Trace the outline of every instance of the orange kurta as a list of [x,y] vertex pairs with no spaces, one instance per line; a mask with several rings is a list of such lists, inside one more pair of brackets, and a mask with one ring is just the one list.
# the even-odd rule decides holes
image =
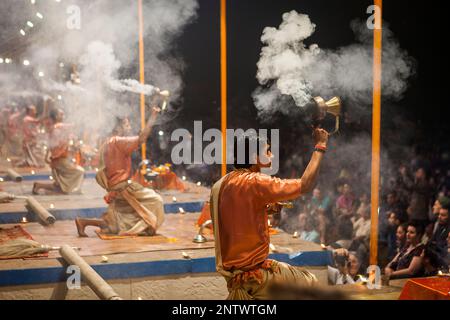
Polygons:
[[71,136],[70,128],[74,125],[59,122],[49,128],[50,134],[49,138],[50,154],[52,173],[56,185],[66,194],[80,191],[84,178],[84,169],[74,163],[69,157],[69,140]]
[[271,203],[293,199],[301,195],[301,179],[279,179],[260,173],[242,169],[231,172],[224,178],[220,190],[218,204],[218,224],[220,231],[220,239],[215,239],[220,242],[222,262],[224,270],[252,270],[260,267],[268,257],[270,241],[266,206]]
[[61,123],[56,123],[51,130],[50,135],[50,147],[51,157],[52,163],[57,160],[63,158],[67,158],[69,154],[69,146],[68,142],[70,133],[68,129],[73,125]]
[[198,227],[199,227],[208,220],[211,220],[211,212],[210,203],[211,202],[207,201],[205,202],[200,215],[196,223]]
[[26,143],[30,143],[35,142],[36,138],[38,134],[38,126],[40,121],[36,118],[28,115],[24,117],[23,122],[23,138],[24,138],[23,142]]
[[104,150],[104,160],[106,175],[108,180],[108,184],[112,187],[121,182],[131,179],[132,171],[132,165],[131,158],[132,152],[138,149],[139,145],[139,136],[129,137],[124,137],[114,136],[107,140]]
[[21,114],[20,112],[16,112],[9,117],[8,122],[8,134],[9,136],[13,136],[20,133],[20,118]]

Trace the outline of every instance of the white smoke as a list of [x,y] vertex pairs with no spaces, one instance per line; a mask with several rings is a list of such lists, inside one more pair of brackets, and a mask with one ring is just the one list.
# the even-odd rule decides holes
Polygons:
[[151,85],[146,84],[142,84],[136,80],[132,79],[123,79],[119,80],[111,80],[110,85],[112,90],[120,92],[124,92],[141,93],[145,95],[151,95],[155,93],[159,92],[159,88],[156,87]]
[[[198,6],[197,0],[161,0],[143,1],[145,70],[145,84],[139,83],[138,10],[137,1],[107,0],[73,0],[60,2],[52,1],[38,1],[33,5],[28,1],[10,5],[0,3],[0,8],[7,8],[11,20],[4,28],[11,28],[11,32],[0,29],[0,38],[4,39],[18,33],[17,28],[21,21],[31,20],[34,24],[34,29],[26,29],[27,34],[23,39],[28,40],[26,50],[20,55],[30,61],[29,67],[23,69],[23,76],[11,86],[17,88],[23,87],[23,79],[32,75],[37,79],[38,86],[34,85],[34,90],[41,90],[59,100],[68,115],[66,120],[85,127],[100,128],[107,133],[112,127],[116,116],[138,114],[139,98],[138,92],[151,96],[157,88],[170,90],[172,102],[180,101],[183,84],[182,74],[184,66],[183,60],[177,53],[176,41],[187,25],[196,19]],[[77,85],[67,81],[65,77],[72,64],[76,66],[81,82]],[[72,8],[79,8],[79,29],[68,28],[68,21],[73,21],[76,11]],[[42,13],[43,19],[36,18],[36,12]],[[43,77],[36,76],[41,71],[45,73]]]
[[[261,40],[264,45],[261,51],[260,59],[257,64],[257,79],[261,86],[253,94],[255,104],[261,116],[282,110],[285,105],[280,99],[281,95],[290,95],[297,106],[302,107],[308,104],[314,95],[320,95],[326,98],[336,95],[341,96],[346,102],[361,105],[370,104],[372,97],[372,72],[373,64],[372,31],[368,29],[364,23],[352,21],[351,27],[355,34],[358,42],[349,46],[341,47],[336,50],[322,49],[316,44],[306,46],[304,42],[314,33],[316,27],[307,15],[293,11],[283,14],[283,20],[279,28],[267,27],[263,30]],[[383,33],[382,96],[396,100],[400,99],[407,88],[407,80],[414,72],[414,61],[399,45],[388,28],[383,26]]]
[[86,83],[91,84],[100,82],[106,87],[118,92],[123,92],[142,93],[146,95],[151,95],[158,91],[156,87],[151,85],[143,84],[133,79],[118,79],[119,71],[121,63],[115,56],[111,45],[98,41],[94,41],[88,45],[86,52],[81,56],[79,65],[81,66],[80,78]]
[[91,86],[100,84],[114,91],[121,92],[128,92],[147,95],[152,95],[159,92],[159,88],[151,85],[141,83],[134,79],[117,79],[121,65],[121,62],[117,60],[111,45],[98,41],[94,41],[87,46],[86,51],[80,58],[78,65],[81,67],[81,74],[80,76],[83,80],[80,85],[75,85],[69,81],[65,83],[60,83],[50,79],[44,79],[43,83],[48,89],[66,92],[72,92],[85,93],[89,91]]

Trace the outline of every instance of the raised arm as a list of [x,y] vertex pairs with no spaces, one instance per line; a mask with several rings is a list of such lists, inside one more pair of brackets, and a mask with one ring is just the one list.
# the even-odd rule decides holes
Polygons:
[[320,165],[324,155],[324,153],[316,150],[321,149],[324,151],[326,150],[329,135],[328,132],[320,128],[316,128],[313,133],[314,140],[317,148],[313,153],[310,161],[306,169],[301,178],[301,187],[302,193],[307,193],[312,191],[315,185],[318,174],[320,167]]
[[161,109],[157,107],[154,107],[153,106],[151,115],[145,127],[141,132],[139,136],[139,144],[145,143],[147,140],[153,126],[156,121],[157,118],[159,113],[160,113]]

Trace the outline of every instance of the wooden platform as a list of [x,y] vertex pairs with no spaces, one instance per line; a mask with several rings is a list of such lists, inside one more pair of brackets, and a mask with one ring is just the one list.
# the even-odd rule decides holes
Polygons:
[[[48,211],[55,215],[57,220],[73,220],[76,216],[85,217],[100,217],[105,210],[107,206],[103,199],[106,192],[98,185],[94,179],[85,179],[82,188],[82,194],[60,195],[33,195]],[[198,186],[190,181],[184,181],[187,188],[183,193],[177,190],[166,190],[160,191],[164,201],[166,213],[193,212],[197,212],[201,211],[204,201],[209,199],[210,192],[208,188],[202,186]],[[37,221],[35,216],[25,208],[26,200],[21,199],[17,199],[12,202],[5,204],[0,204],[0,223],[19,223],[24,216],[30,221]],[[23,181],[19,183],[9,181],[1,182],[2,189],[7,192],[17,195],[26,196],[32,196],[32,191],[33,181]],[[44,182],[48,182],[51,180],[39,180]]]
[[[204,234],[209,241],[199,245],[192,241],[198,230],[195,225],[204,202],[209,199],[210,189],[185,181],[187,188],[184,192],[173,190],[160,191],[165,204],[166,220],[155,238],[141,237],[135,238],[108,240],[99,239],[94,228],[87,228],[88,238],[79,238],[73,220],[76,216],[89,217],[100,217],[106,208],[103,198],[105,191],[97,185],[94,179],[85,179],[82,194],[64,195],[35,195],[34,197],[56,217],[56,223],[51,226],[45,226],[39,223],[34,214],[27,211],[24,200],[18,199],[11,203],[0,205],[0,225],[11,226],[20,222],[24,216],[30,222],[22,225],[38,242],[54,246],[65,244],[81,248],[79,254],[100,273],[103,278],[112,280],[161,276],[188,275],[194,273],[215,273],[215,258],[213,237],[207,230]],[[48,258],[20,260],[20,259],[0,261],[0,287],[19,286],[47,283],[63,282],[67,276],[63,263],[58,252],[51,252]],[[307,265],[324,267],[329,261],[330,255],[315,244],[294,239],[291,235],[281,232],[271,238],[277,252],[272,252],[272,258],[296,265]],[[17,195],[30,196],[34,180],[25,180],[19,183],[8,181],[1,182],[1,187],[6,191]],[[109,259],[109,263],[102,263],[102,258],[105,254]],[[48,177],[39,181],[50,182]],[[45,173],[36,171],[36,175]],[[182,254],[187,253],[188,257]]]
[[[158,232],[159,237],[140,237],[110,240],[103,240],[98,237],[94,228],[87,228],[88,238],[79,238],[73,220],[76,216],[89,217],[100,217],[106,208],[103,198],[105,191],[96,184],[95,179],[85,178],[82,194],[64,195],[35,195],[33,196],[57,218],[56,224],[44,227],[25,207],[25,200],[18,199],[11,203],[0,205],[0,223],[3,228],[20,223],[21,218],[26,217],[29,222],[21,225],[39,242],[53,246],[68,245],[81,248],[79,253],[107,282],[129,281],[140,284],[151,279],[151,288],[159,281],[162,289],[178,277],[182,277],[188,288],[192,287],[190,279],[210,279],[202,285],[214,283],[220,287],[220,298],[226,291],[223,281],[215,271],[214,237],[207,229],[204,234],[208,239],[207,243],[199,244],[192,242],[198,230],[196,223],[205,200],[209,200],[210,189],[186,181],[187,190],[183,192],[172,190],[161,191],[165,206],[166,220]],[[7,297],[12,296],[22,298],[30,294],[35,298],[41,297],[39,292],[44,292],[46,298],[54,286],[65,282],[67,276],[65,264],[57,251],[50,253],[48,258],[0,260],[0,296]],[[277,260],[300,266],[306,266],[320,275],[321,281],[326,281],[326,265],[331,263],[331,254],[327,251],[323,251],[319,245],[297,239],[279,230],[279,233],[271,236],[271,241],[275,248],[270,257]],[[34,181],[50,182],[50,172],[45,170],[35,170],[33,175],[30,169],[16,169],[19,173],[28,176],[22,182],[2,181],[0,185],[4,191],[23,196],[30,196]],[[103,255],[108,257],[108,263],[101,262]],[[195,274],[201,278],[190,278]]]
[[[158,231],[158,235],[154,237],[133,237],[121,239],[105,240],[100,239],[96,233],[97,227],[88,227],[86,230],[89,237],[85,238],[78,236],[74,221],[57,221],[54,225],[48,226],[44,226],[38,223],[21,224],[25,230],[32,235],[35,240],[41,243],[53,246],[60,246],[63,244],[81,248],[79,254],[82,256],[105,255],[120,253],[131,253],[151,251],[162,251],[188,249],[200,249],[213,248],[215,244],[211,236],[211,241],[201,244],[193,243],[193,239],[197,233],[197,228],[195,224],[199,214],[168,214],[164,223]],[[54,258],[60,256],[56,251],[50,253],[49,257]],[[13,225],[2,225],[2,227],[8,227]]]
[[[88,229],[89,238],[81,238],[77,236],[76,228],[73,221],[57,221],[54,226],[46,227],[36,223],[27,224],[25,228],[38,242],[55,246],[66,244],[82,248],[79,253],[105,279],[120,279],[182,275],[201,273],[215,273],[215,257],[213,236],[208,230],[204,234],[208,240],[205,244],[197,244],[192,241],[198,229],[195,225],[200,213],[166,215],[167,220],[157,233],[171,241],[156,240],[146,237],[111,240],[100,240],[93,229]],[[0,287],[46,283],[54,283],[64,281],[67,276],[63,262],[60,257],[58,252],[52,252],[48,258],[0,260]],[[324,268],[331,262],[331,256],[329,252],[323,251],[319,245],[297,239],[286,233],[281,232],[271,237],[271,242],[275,245],[276,251],[271,253],[271,258],[291,264]],[[108,263],[102,263],[102,256],[108,256]]]
[[[47,164],[42,168],[18,167],[13,167],[10,162],[5,161],[5,159],[0,159],[0,180],[6,181],[10,180],[7,174],[7,169],[12,168],[16,172],[22,176],[23,180],[27,181],[48,180],[49,176],[51,176],[51,168]],[[89,169],[85,169],[85,179],[91,179],[95,178],[96,172],[95,168]]]

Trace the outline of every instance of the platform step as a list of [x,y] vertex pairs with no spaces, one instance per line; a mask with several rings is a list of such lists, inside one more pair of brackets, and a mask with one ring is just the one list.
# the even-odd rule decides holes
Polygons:
[[[58,220],[73,220],[77,217],[86,218],[100,218],[106,210],[106,207],[97,207],[93,208],[60,209],[47,210]],[[200,212],[202,210],[204,203],[203,201],[197,201],[195,202],[183,202],[167,204],[164,204],[164,209],[166,214],[177,214],[183,211],[186,213]],[[0,224],[9,224],[20,223],[25,216],[29,222],[36,222],[38,218],[36,216],[33,212],[30,212],[24,207],[23,211],[7,212],[0,213]]]
[[[106,280],[135,278],[195,273],[212,273],[216,272],[215,265],[215,257],[153,261],[107,264],[100,264],[92,265],[93,269],[98,272],[100,276]],[[8,286],[37,284],[65,282],[68,276],[65,267],[56,267],[0,270],[0,287]],[[332,256],[330,251],[306,251],[294,255],[282,254],[271,254],[269,258],[296,266],[324,267],[332,263]]]
[[[21,174],[23,181],[32,181],[49,180],[49,177],[52,175],[51,172],[47,172],[49,173],[39,173],[32,175],[34,174],[27,174],[25,175]],[[87,179],[94,179],[96,175],[96,172],[86,172],[84,176],[86,180]],[[0,178],[4,180],[5,181],[11,181],[10,177],[6,175],[1,175]]]

